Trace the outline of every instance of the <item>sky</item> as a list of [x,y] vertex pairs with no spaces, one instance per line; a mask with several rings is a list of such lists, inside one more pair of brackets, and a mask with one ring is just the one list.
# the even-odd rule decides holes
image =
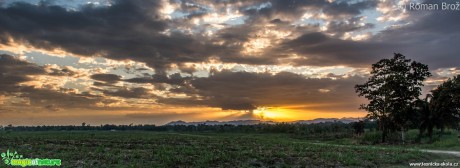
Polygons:
[[460,10],[411,9],[410,5],[429,5],[456,4],[454,0],[295,0],[135,0],[0,0],[0,125],[78,125],[84,122],[91,125],[108,124],[153,124],[160,125],[176,120],[191,121],[267,120],[280,122],[324,118],[364,117],[366,112],[357,108],[367,100],[356,96],[354,85],[364,83],[369,76],[371,65],[381,59],[392,57],[394,53],[402,53],[408,58],[428,65],[433,76],[425,81],[424,94],[450,77],[460,74]]

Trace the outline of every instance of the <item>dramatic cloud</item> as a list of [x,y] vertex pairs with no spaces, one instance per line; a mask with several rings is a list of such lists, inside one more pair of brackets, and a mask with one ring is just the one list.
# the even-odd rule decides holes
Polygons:
[[6,106],[12,105],[25,106],[43,107],[50,110],[57,111],[59,107],[72,108],[88,108],[95,107],[96,103],[102,101],[99,97],[86,93],[79,94],[73,93],[71,89],[66,89],[62,88],[58,91],[45,88],[38,88],[31,86],[22,85],[22,83],[34,81],[35,80],[33,76],[40,75],[49,75],[51,76],[56,75],[56,72],[69,72],[69,70],[63,69],[56,69],[50,73],[46,72],[46,67],[39,66],[35,64],[24,61],[9,55],[4,54],[0,56],[0,94],[10,96],[17,96],[18,100],[13,100],[8,103],[2,102]]
[[259,6],[250,8],[243,11],[248,15],[255,17],[259,17],[263,16],[269,20],[277,19],[294,21],[302,16],[307,12],[323,12],[327,15],[334,17],[355,16],[361,14],[362,11],[376,6],[377,5],[376,1],[372,0],[359,2],[355,3],[350,3],[343,1],[333,1],[321,0],[309,1],[287,0],[273,0],[271,1],[264,1],[258,4]]
[[[398,28],[390,29],[384,31],[374,38],[374,41],[377,41],[385,43],[392,43],[396,45],[393,50],[397,50],[417,60],[428,64],[432,68],[441,68],[458,67],[460,64],[460,60],[456,59],[460,52],[460,48],[455,45],[460,43],[460,32],[458,31],[460,28],[460,22],[456,21],[456,20],[460,19],[460,13],[457,11],[409,11],[410,16],[414,18],[407,26],[403,26]],[[437,3],[441,6],[440,1],[429,1],[425,3]]]
[[280,52],[291,51],[300,55],[306,55],[306,57],[302,57],[296,60],[296,65],[312,65],[321,66],[342,65],[355,66],[353,67],[367,66],[371,63],[381,58],[385,58],[389,54],[390,48],[394,48],[396,45],[386,43],[366,41],[366,42],[344,40],[332,38],[322,33],[317,32],[305,34],[291,41],[287,42],[280,46]]
[[150,84],[163,83],[173,85],[183,85],[186,80],[191,79],[190,77],[183,77],[178,73],[176,73],[168,76],[159,74],[149,75],[148,76],[135,78],[127,79],[125,81],[133,83],[152,83]]
[[[459,74],[460,32],[460,11],[432,10],[403,10],[397,5],[407,5],[408,0],[360,0],[356,1],[334,0],[256,0],[252,1],[226,0],[115,0],[102,3],[88,3],[81,1],[18,1],[0,2],[0,78],[0,101],[2,114],[12,114],[26,110],[51,113],[77,112],[81,109],[86,116],[98,111],[111,110],[103,115],[120,115],[112,120],[132,119],[147,116],[170,119],[181,115],[195,119],[211,116],[225,118],[252,118],[263,109],[282,111],[288,109],[299,113],[320,114],[325,113],[340,114],[359,113],[358,106],[364,101],[354,94],[353,86],[364,81],[371,64],[383,58],[391,57],[393,53],[401,53],[412,59],[429,65],[434,76],[426,81],[425,93],[449,77]],[[426,4],[443,3],[435,0],[419,1]],[[148,114],[158,109],[172,109],[157,113]],[[200,117],[200,109],[206,109]],[[454,0],[445,2],[455,4]]]
[[[62,49],[75,54],[85,56],[100,56],[117,60],[132,60],[146,63],[160,74],[165,74],[165,70],[170,69],[172,64],[180,64],[190,62],[205,62],[214,57],[223,62],[263,65],[286,63],[297,65],[332,65],[361,66],[368,64],[385,55],[395,52],[409,53],[406,55],[425,53],[416,51],[416,43],[432,44],[425,42],[437,36],[424,31],[440,33],[456,29],[458,14],[454,12],[426,12],[431,14],[424,17],[412,17],[420,19],[409,26],[399,29],[382,32],[378,37],[373,38],[368,34],[350,34],[375,27],[375,23],[366,23],[362,14],[364,10],[372,9],[386,4],[380,4],[376,1],[360,1],[352,3],[343,1],[302,1],[292,0],[254,1],[250,3],[224,2],[216,2],[212,4],[206,1],[193,1],[170,2],[163,1],[117,0],[109,6],[95,6],[91,4],[83,5],[78,10],[72,10],[42,2],[37,5],[19,2],[0,9],[0,18],[2,43],[8,44],[12,39],[44,49]],[[244,13],[248,18],[238,18],[244,23],[232,26],[225,22],[221,28],[206,27],[214,21],[207,19],[210,13],[220,16]],[[318,29],[300,30],[297,24],[288,26],[300,19],[310,12],[315,18],[323,20],[326,32],[322,32]],[[292,32],[287,36],[281,36],[277,39],[262,39],[259,30],[267,29],[267,25],[272,25],[271,30]],[[163,17],[166,10],[179,10],[188,16],[184,19]],[[447,45],[436,45],[442,56],[451,57],[456,50]],[[204,19],[201,27],[192,26],[193,18]],[[452,37],[441,41],[445,44],[455,44]],[[210,29],[213,33],[209,36],[202,35],[204,29]],[[369,39],[364,41],[357,42],[352,39]],[[177,20],[186,21],[182,24],[178,24]],[[273,45],[283,44],[281,48]],[[324,38],[316,43],[317,38]],[[449,37],[456,36],[448,33]]]
[[151,98],[154,96],[150,93],[150,90],[140,87],[135,88],[131,88],[121,87],[123,88],[109,89],[110,90],[94,89],[97,90],[102,91],[105,95],[112,96],[116,96],[124,98]]
[[113,74],[93,74],[92,76],[91,74],[91,79],[98,80],[96,81],[101,81],[109,83],[115,83],[121,80],[121,76]]
[[[253,110],[259,107],[300,106],[316,105],[333,107],[334,106],[344,106],[339,102],[355,104],[361,100],[354,95],[353,87],[356,83],[365,80],[360,77],[341,78],[334,80],[327,78],[322,79],[312,78],[307,78],[304,76],[286,72],[282,72],[277,74],[263,73],[233,72],[224,70],[220,72],[216,72],[211,76],[207,78],[198,78],[191,81],[193,91],[188,92],[191,98],[180,99],[166,98],[159,101],[163,103],[175,103],[183,105],[194,105],[198,104],[213,107],[219,107],[223,109],[240,110]],[[351,110],[349,108],[341,110]],[[336,104],[330,102],[336,102]]]
[[160,17],[159,10],[163,7],[161,1],[150,1],[136,0],[132,1],[120,0],[115,2],[110,6],[97,7],[90,4],[82,6],[78,11],[72,11],[59,6],[55,6],[44,3],[34,5],[20,2],[12,4],[5,8],[0,8],[0,22],[1,26],[0,31],[3,43],[8,43],[10,38],[27,43],[39,48],[48,49],[61,48],[72,53],[85,56],[93,56],[97,55],[119,60],[129,59],[146,63],[151,66],[161,71],[171,62],[200,61],[204,60],[202,52],[196,52],[197,49],[203,50],[207,46],[188,35],[177,33],[172,33],[168,36],[160,33],[166,29],[167,23]]
[[13,92],[18,90],[20,83],[32,80],[28,75],[33,75],[46,74],[45,70],[41,67],[31,63],[17,59],[10,55],[2,54],[0,57],[0,93],[5,94],[9,92]]

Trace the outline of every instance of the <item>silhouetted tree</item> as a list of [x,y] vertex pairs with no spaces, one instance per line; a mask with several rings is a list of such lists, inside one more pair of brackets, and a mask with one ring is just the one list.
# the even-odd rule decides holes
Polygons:
[[433,90],[432,89],[432,94],[427,94],[426,99],[417,101],[416,110],[418,112],[419,132],[419,141],[426,130],[429,137],[429,141],[432,142],[433,140],[433,129],[436,128],[443,130],[445,127],[456,128],[458,129],[458,123],[460,120],[460,75],[446,81]]
[[355,134],[360,135],[364,133],[364,131],[365,123],[363,121],[359,121],[357,122],[353,122],[352,126],[354,130]]
[[367,82],[361,85],[356,85],[355,88],[359,96],[363,96],[369,100],[369,104],[362,104],[359,109],[363,109],[369,112],[367,117],[371,119],[377,119],[379,123],[379,128],[382,132],[382,142],[385,142],[385,139],[389,131],[401,130],[401,137],[404,143],[406,127],[411,116],[412,108],[419,95],[421,94],[421,86],[423,86],[423,81],[432,74],[428,71],[428,66],[424,64],[406,59],[404,55],[395,52],[393,59],[383,59],[372,65],[371,77],[369,78]]
[[432,97],[432,95],[431,94],[427,94],[425,98],[425,99],[416,101],[415,109],[414,109],[417,113],[416,117],[414,122],[418,123],[417,125],[419,129],[419,134],[416,142],[420,142],[424,132],[427,131],[430,138],[430,142],[432,142],[432,135],[433,129],[435,126],[435,122],[436,124],[438,119],[432,110],[432,106],[430,106],[430,101]]
[[446,81],[438,86],[438,87],[431,91],[433,96],[430,102],[430,105],[433,112],[438,120],[435,121],[435,124],[438,129],[444,130],[445,127],[452,128],[458,128],[458,123],[460,120],[460,75],[450,78]]

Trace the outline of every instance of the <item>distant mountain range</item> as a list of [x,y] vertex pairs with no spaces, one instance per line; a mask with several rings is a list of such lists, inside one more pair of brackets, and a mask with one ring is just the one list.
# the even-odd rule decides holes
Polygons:
[[[208,121],[192,122],[188,122],[180,120],[176,121],[173,121],[169,123],[165,124],[166,125],[198,125],[202,124],[207,125],[252,125],[264,123],[265,124],[275,124],[279,122],[270,121],[252,120],[243,120],[223,121],[212,121],[206,120]],[[291,122],[287,122],[289,123],[313,124],[317,123],[336,122],[349,123],[359,121],[360,118],[340,118],[342,119],[334,118],[316,118],[318,119],[308,120],[300,120]]]
[[358,121],[363,118],[340,118],[342,119],[334,118],[316,118],[318,119],[308,120],[302,120],[292,122],[294,123],[311,124],[318,123],[335,122],[349,123]]
[[165,125],[198,125],[202,124],[209,125],[247,125],[251,125],[263,123],[272,124],[276,123],[277,122],[270,121],[252,120],[243,120],[225,121],[210,121],[192,122],[187,122],[180,120],[178,121],[173,121]]

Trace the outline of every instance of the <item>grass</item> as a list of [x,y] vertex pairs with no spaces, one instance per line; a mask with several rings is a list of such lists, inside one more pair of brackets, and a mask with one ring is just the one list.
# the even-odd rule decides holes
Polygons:
[[14,150],[28,158],[51,158],[62,159],[62,167],[372,167],[407,166],[409,162],[425,162],[455,160],[452,156],[430,154],[407,150],[403,148],[387,149],[360,147],[353,148],[330,145],[323,145],[313,144],[308,141],[290,138],[287,134],[247,134],[225,133],[190,134],[146,132],[112,132],[94,131],[70,132],[62,131],[60,132],[20,132],[0,133],[0,151]]
[[358,147],[374,147],[381,148],[404,149],[422,149],[437,150],[460,151],[460,140],[457,136],[457,130],[446,130],[443,134],[438,131],[433,135],[434,142],[429,144],[429,138],[426,136],[423,137],[420,143],[416,142],[416,140],[418,137],[418,130],[409,130],[406,134],[406,143],[403,145],[400,141],[400,134],[396,133],[389,135],[388,140],[394,142],[399,141],[396,143],[380,143],[381,139],[381,132],[374,131],[370,132],[371,131],[367,132],[359,137],[328,140],[329,139],[314,140],[310,140],[310,142],[315,143],[321,143],[333,145],[344,145]]
[[450,130],[443,133],[445,134],[438,133],[432,137],[436,140],[432,143],[426,143],[429,141],[427,136],[422,139],[422,144],[415,144],[409,145],[410,147],[424,149],[432,149],[445,150],[460,151],[460,140],[457,136],[457,132],[455,131]]

